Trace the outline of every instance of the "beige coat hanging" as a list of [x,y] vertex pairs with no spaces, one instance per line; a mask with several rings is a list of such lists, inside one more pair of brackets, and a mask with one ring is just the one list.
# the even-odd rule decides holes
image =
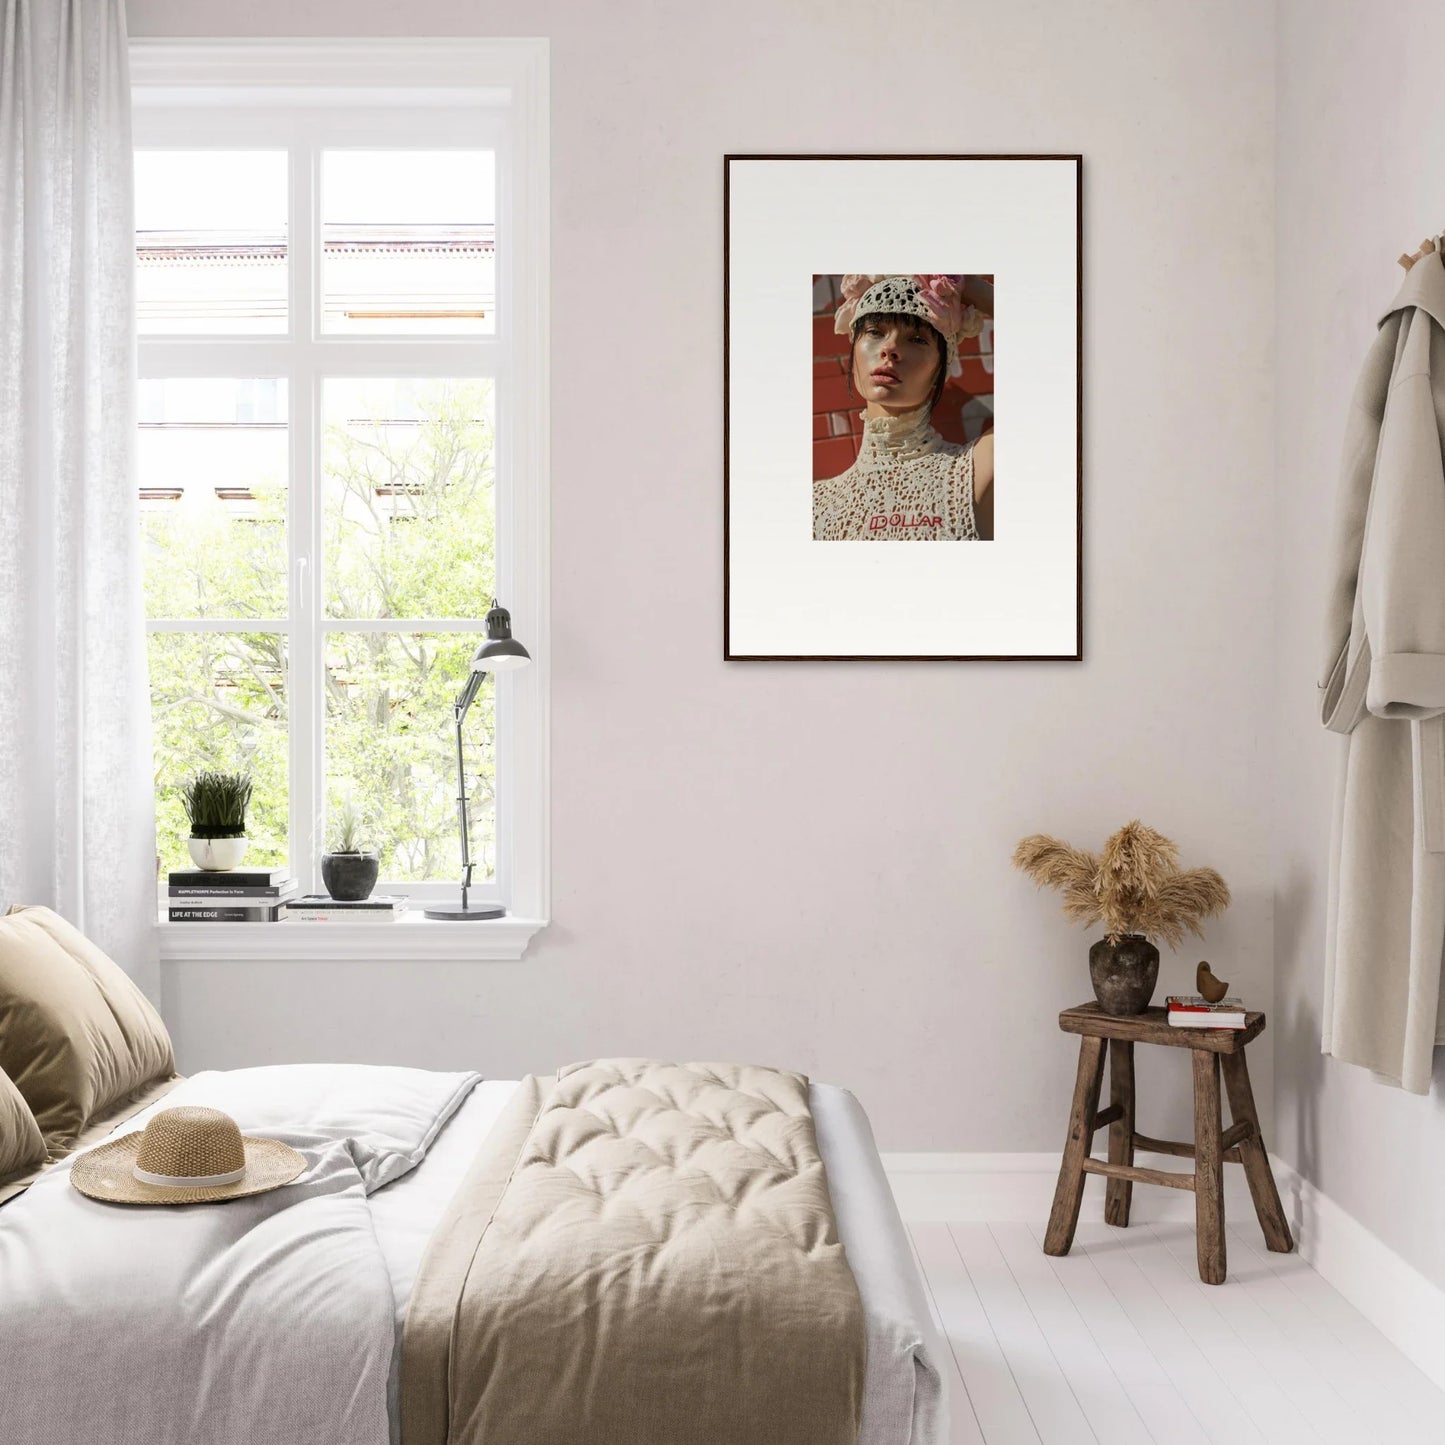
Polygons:
[[1414,263],[1380,325],[1354,393],[1347,425],[1331,563],[1321,707],[1324,726],[1349,737],[1337,798],[1329,890],[1322,1046],[1325,1053],[1369,1068],[1415,1093],[1429,1091],[1434,1044],[1445,1039],[1445,1015],[1441,1008],[1441,960],[1445,942],[1445,511],[1445,268],[1437,252]]

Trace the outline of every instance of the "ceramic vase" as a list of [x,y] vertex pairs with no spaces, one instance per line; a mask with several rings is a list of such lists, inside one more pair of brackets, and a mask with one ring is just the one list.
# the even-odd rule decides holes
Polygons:
[[368,899],[379,877],[379,856],[374,853],[330,853],[322,855],[321,862],[322,879],[330,897],[339,901],[359,902]]
[[1091,946],[1089,955],[1090,973],[1096,997],[1103,1010],[1111,1015],[1126,1016],[1141,1014],[1148,1007],[1156,985],[1160,958],[1158,949],[1142,934],[1127,934],[1114,941],[1104,937]]
[[193,861],[198,868],[209,871],[226,871],[236,868],[242,861],[247,851],[249,840],[243,836],[212,838],[193,837],[188,839],[188,849]]

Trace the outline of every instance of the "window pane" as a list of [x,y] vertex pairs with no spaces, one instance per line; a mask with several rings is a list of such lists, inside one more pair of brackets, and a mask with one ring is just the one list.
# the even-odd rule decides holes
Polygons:
[[488,608],[494,584],[494,466],[493,389],[490,380],[344,380],[324,383],[323,497],[327,616],[345,618],[430,618],[483,617]]
[[323,282],[322,329],[328,333],[493,334],[495,330],[495,212],[494,157],[491,151],[325,151],[322,161]]
[[221,634],[207,633],[153,633],[148,637],[156,778],[157,846],[163,869],[192,866],[186,845],[190,827],[178,791],[187,778],[203,768],[249,772],[254,790],[247,816],[248,863],[276,865],[288,862],[288,767],[286,638],[276,633]]
[[286,482],[288,470],[287,395],[285,379],[182,378],[141,380],[138,398],[138,459],[147,615],[154,618],[283,618],[287,616]]
[[137,151],[135,173],[138,330],[143,334],[237,334],[278,333],[287,331],[287,153],[283,151]]
[[[331,633],[326,641],[326,793],[331,813],[347,798],[365,820],[368,841],[382,852],[382,877],[395,881],[459,878],[461,865],[456,804],[455,736],[451,704],[468,675],[470,659],[482,636],[476,634]],[[475,882],[490,876],[495,869],[494,740],[493,680],[487,678],[465,719],[464,743]]]

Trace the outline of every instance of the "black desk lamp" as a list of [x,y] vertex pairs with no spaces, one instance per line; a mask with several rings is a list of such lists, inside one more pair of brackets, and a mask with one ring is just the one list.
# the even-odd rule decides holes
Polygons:
[[461,844],[462,876],[460,904],[445,904],[424,909],[425,918],[450,921],[498,918],[506,913],[501,904],[469,905],[468,898],[473,869],[469,846],[469,826],[463,752],[463,722],[486,674],[520,668],[530,663],[530,655],[522,644],[512,637],[509,612],[494,600],[485,620],[486,639],[477,649],[471,661],[469,678],[453,704],[459,789],[457,802]]

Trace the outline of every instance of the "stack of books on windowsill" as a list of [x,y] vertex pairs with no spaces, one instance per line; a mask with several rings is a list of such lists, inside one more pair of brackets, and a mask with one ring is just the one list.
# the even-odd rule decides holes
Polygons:
[[337,923],[388,923],[397,921],[407,910],[409,899],[398,895],[373,894],[364,900],[354,901],[336,900],[325,894],[309,894],[289,901],[284,913],[285,920],[289,922],[322,924]]
[[1199,995],[1179,996],[1167,996],[1168,1022],[1175,1027],[1214,1029],[1244,1029],[1246,1021],[1245,1007],[1241,998],[1229,996],[1213,1004]]
[[167,901],[169,922],[277,922],[288,901],[296,895],[298,885],[283,867],[272,869],[238,869],[226,871],[180,870],[170,872]]

